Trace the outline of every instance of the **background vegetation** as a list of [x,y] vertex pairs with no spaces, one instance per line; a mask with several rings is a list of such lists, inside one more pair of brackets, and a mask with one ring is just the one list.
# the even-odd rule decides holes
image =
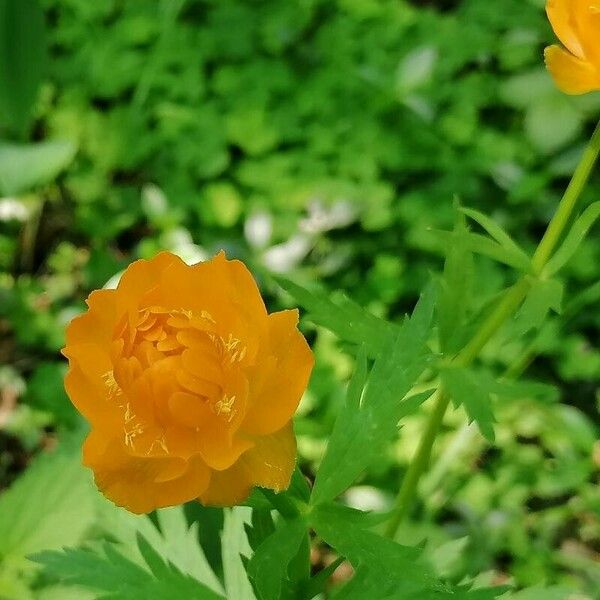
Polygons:
[[[222,249],[246,261],[261,280],[271,311],[292,302],[268,277],[279,272],[309,286],[317,282],[333,291],[344,291],[375,314],[398,321],[413,305],[430,272],[441,272],[443,251],[436,231],[453,227],[453,198],[489,213],[528,250],[535,245],[563,190],[600,110],[599,94],[570,99],[556,91],[540,60],[543,46],[554,39],[540,0],[421,0],[161,0],[156,2],[65,0],[15,3],[1,0],[0,15],[0,599],[86,597],[39,577],[35,565],[23,558],[30,553],[101,538],[120,526],[124,548],[136,530],[102,501],[79,466],[78,442],[82,425],[63,392],[64,361],[60,356],[66,322],[84,308],[84,298],[134,260],[167,248],[195,261]],[[441,575],[456,582],[478,575],[482,582],[542,587],[512,597],[520,599],[600,598],[600,518],[598,416],[600,382],[599,239],[591,235],[563,273],[570,301],[560,322],[551,319],[527,344],[497,340],[485,350],[484,363],[498,373],[517,364],[560,390],[560,402],[519,397],[498,407],[495,445],[491,447],[457,410],[449,417],[411,523],[402,530],[406,544],[428,539],[428,558]],[[354,364],[330,332],[305,324],[318,364],[297,419],[301,467],[309,477],[320,459]],[[407,419],[398,442],[346,500],[355,507],[380,509],[388,506],[415,447],[424,416],[420,413]],[[200,535],[206,555],[218,574],[223,571],[218,533],[223,512],[187,506],[188,519],[202,512]],[[476,294],[483,300],[511,279],[508,270],[484,259],[476,264]],[[166,511],[163,542],[167,549],[182,529],[181,512]],[[330,560],[325,548],[313,557],[316,565]],[[593,198],[600,182],[597,174],[586,195]],[[171,560],[184,569],[185,551]],[[222,544],[237,544],[235,536],[224,534]],[[58,439],[63,450],[45,456]],[[27,21],[25,34],[13,23]]]

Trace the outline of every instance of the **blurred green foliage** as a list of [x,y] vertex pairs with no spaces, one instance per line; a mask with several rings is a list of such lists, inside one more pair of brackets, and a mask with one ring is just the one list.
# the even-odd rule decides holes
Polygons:
[[[15,14],[9,0],[0,0],[0,487],[8,486],[51,432],[75,430],[79,420],[62,390],[64,326],[82,308],[88,291],[103,286],[133,259],[167,248],[196,261],[222,248],[248,262],[262,281],[272,310],[291,300],[270,283],[268,272],[290,273],[299,281],[321,280],[331,290],[342,290],[373,313],[399,322],[432,272],[442,271],[438,230],[453,227],[453,197],[490,215],[530,251],[557,203],[600,108],[600,95],[570,98],[556,92],[542,64],[541,49],[553,38],[540,0],[453,1],[357,0],[164,0],[149,2],[69,0],[27,0]],[[566,590],[594,595],[600,587],[600,515],[598,438],[600,290],[597,284],[600,242],[591,234],[561,274],[566,292],[565,319],[553,318],[525,343],[498,339],[485,350],[484,364],[499,372],[519,359],[543,380],[559,385],[565,406],[529,399],[514,399],[499,408],[495,447],[491,450],[456,411],[438,449],[440,460],[425,480],[418,520],[404,532],[410,542],[429,540],[426,552],[436,570],[456,582],[485,571],[484,582],[556,585],[556,598],[566,598]],[[343,401],[352,363],[331,334],[317,327],[309,331],[319,360],[297,422],[302,464],[309,474],[319,460]],[[348,502],[365,507],[385,507],[415,447],[423,415],[408,418],[398,446],[379,460],[368,480],[348,494]],[[20,598],[35,575],[34,567],[12,568],[31,548],[5,553],[0,541],[0,597]],[[508,269],[483,259],[474,266],[474,292],[483,302],[510,278]],[[64,507],[47,516],[57,528],[52,544],[33,548],[33,552],[75,542],[85,533],[76,528],[61,542]],[[30,43],[16,49],[10,19],[25,20]],[[600,181],[597,174],[582,203],[590,204]]]

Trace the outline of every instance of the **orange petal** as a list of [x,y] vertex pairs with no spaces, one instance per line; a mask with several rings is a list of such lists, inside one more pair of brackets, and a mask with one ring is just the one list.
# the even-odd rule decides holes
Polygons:
[[576,15],[576,8],[573,0],[548,0],[546,7],[547,15],[554,31],[558,38],[571,53],[580,58],[584,58],[584,53],[577,24]]
[[600,67],[600,6],[596,0],[572,0],[572,11],[577,24],[576,27],[584,54],[582,57],[587,59],[594,63],[597,67]]
[[207,401],[196,395],[183,392],[177,392],[169,397],[168,402],[171,417],[175,422],[183,426],[191,428],[203,427],[207,421],[212,421],[214,414]]
[[128,455],[120,441],[116,439],[108,440],[92,431],[84,443],[84,464],[93,469],[96,483],[105,496],[118,505],[138,514],[150,512],[158,508],[181,504],[195,498],[205,490],[210,480],[210,470],[199,457],[192,457],[187,461],[174,457],[133,457]]
[[91,378],[82,371],[77,360],[71,360],[69,370],[65,378],[65,389],[71,401],[78,411],[91,423],[98,427],[109,428],[119,427],[122,422],[122,411],[115,400],[110,397],[108,384],[96,378]]
[[281,430],[271,435],[256,439],[256,446],[244,453],[241,457],[231,468],[224,471],[213,473],[210,484],[205,492],[198,498],[204,505],[219,506],[231,506],[243,502],[248,496],[253,485],[269,488],[278,491],[287,489],[295,466],[296,448],[296,443],[291,422]]
[[252,487],[244,471],[239,465],[235,464],[229,470],[212,473],[210,483],[208,487],[203,493],[199,495],[198,499],[204,506],[233,506],[242,503],[249,495]]
[[577,95],[600,89],[600,73],[591,63],[576,57],[558,46],[554,45],[546,48],[545,53],[545,58],[546,64],[553,77],[556,84],[559,89],[568,94]]
[[295,466],[296,458],[296,441],[291,420],[287,425],[273,434],[255,439],[256,445],[251,449],[242,455],[239,461],[243,466],[248,478],[254,485],[272,489],[276,492],[287,489]]
[[250,434],[261,435],[271,433],[280,429],[290,420],[295,411],[306,388],[314,363],[314,358],[311,350],[301,333],[297,330],[298,310],[286,310],[269,315],[269,332],[270,356],[263,358],[253,374],[249,378],[251,387],[247,415],[242,425],[242,429]]

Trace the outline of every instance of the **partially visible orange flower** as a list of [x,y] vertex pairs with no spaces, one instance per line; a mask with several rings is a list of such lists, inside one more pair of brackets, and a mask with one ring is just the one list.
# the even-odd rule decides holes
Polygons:
[[128,266],[116,290],[93,291],[87,302],[90,309],[69,324],[64,352],[70,363],[65,386],[72,402],[92,426],[83,448],[83,462],[93,470],[97,486],[111,501],[137,514],[196,499],[207,505],[233,505],[244,500],[254,485],[280,490],[287,488],[295,464],[296,446],[291,420],[307,384],[313,364],[312,352],[297,328],[297,309],[268,314],[255,282],[243,262],[227,260],[222,252],[209,261],[189,266],[171,253],[161,253],[150,261],[140,260]]
[[547,0],[546,11],[555,33],[565,48],[555,45],[546,48],[545,53],[546,64],[559,88],[565,93],[577,95],[600,89],[600,0]]

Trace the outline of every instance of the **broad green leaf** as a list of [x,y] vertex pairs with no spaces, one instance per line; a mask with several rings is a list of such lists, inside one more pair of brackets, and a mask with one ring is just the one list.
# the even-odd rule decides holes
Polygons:
[[224,581],[227,598],[235,598],[241,600],[256,600],[256,598],[241,557],[249,558],[252,553],[246,534],[245,527],[248,522],[250,510],[244,507],[235,507],[225,511],[223,531],[221,535],[222,549],[222,557],[224,576]]
[[600,200],[588,206],[575,222],[569,232],[561,246],[547,263],[545,270],[548,276],[552,276],[561,270],[569,261],[575,253],[585,238],[589,230],[600,217]]
[[56,578],[65,584],[72,584],[103,592],[102,598],[106,600],[171,600],[175,598],[185,598],[191,600],[223,600],[224,598],[164,560],[156,550],[142,537],[140,547],[146,561],[147,568],[140,566],[117,551],[114,544],[106,543],[96,550],[68,549],[61,551],[44,551],[31,558],[43,565],[46,574]]
[[307,319],[330,330],[342,340],[356,344],[365,344],[368,356],[375,359],[386,344],[398,334],[398,326],[386,322],[367,311],[346,297],[341,300],[335,301],[331,299],[330,293],[323,290],[315,291],[310,291],[287,279],[277,278],[277,281],[283,289],[290,293],[299,304],[308,311]]
[[0,496],[0,571],[13,567],[23,569],[33,566],[25,558],[28,554],[48,549],[54,549],[78,543],[95,518],[95,494],[89,480],[89,473],[82,467],[79,452],[65,447],[41,456],[30,465],[24,475]]
[[518,312],[515,316],[513,323],[513,329],[516,335],[522,335],[532,330],[538,329],[542,324],[551,310],[560,314],[562,305],[563,294],[564,290],[563,285],[560,281],[553,279],[546,280],[535,280],[527,296]]
[[297,553],[307,530],[306,524],[301,518],[290,521],[280,521],[274,533],[264,540],[257,549],[249,561],[247,571],[256,593],[258,600],[279,600],[282,588],[288,584],[288,566]]
[[483,213],[473,209],[461,207],[459,210],[479,224],[493,238],[506,250],[511,253],[514,257],[518,257],[519,261],[524,265],[529,265],[530,259],[523,249],[506,233],[502,227],[491,218]]
[[75,146],[69,141],[52,140],[33,144],[13,144],[5,142],[0,142],[0,195],[18,195],[29,191],[36,187],[50,182],[71,162],[75,153]]
[[0,122],[19,134],[23,133],[29,122],[33,104],[36,100],[43,75],[46,58],[46,36],[43,10],[37,0],[0,0]]
[[445,389],[452,399],[456,406],[463,405],[471,421],[476,421],[481,432],[488,440],[493,441],[495,437],[493,425],[495,421],[491,405],[489,383],[488,379],[482,380],[479,373],[470,369],[459,367],[448,367],[441,372],[442,381]]
[[399,420],[415,408],[414,403],[403,399],[428,363],[429,356],[426,346],[430,334],[434,304],[434,292],[431,286],[420,299],[411,318],[404,323],[395,339],[388,343],[367,377],[366,352],[363,346],[359,354],[356,371],[349,386],[345,405],[337,419],[327,447],[326,453],[318,471],[311,499],[313,504],[329,501],[349,487],[356,478],[385,452],[386,446],[397,432]]

